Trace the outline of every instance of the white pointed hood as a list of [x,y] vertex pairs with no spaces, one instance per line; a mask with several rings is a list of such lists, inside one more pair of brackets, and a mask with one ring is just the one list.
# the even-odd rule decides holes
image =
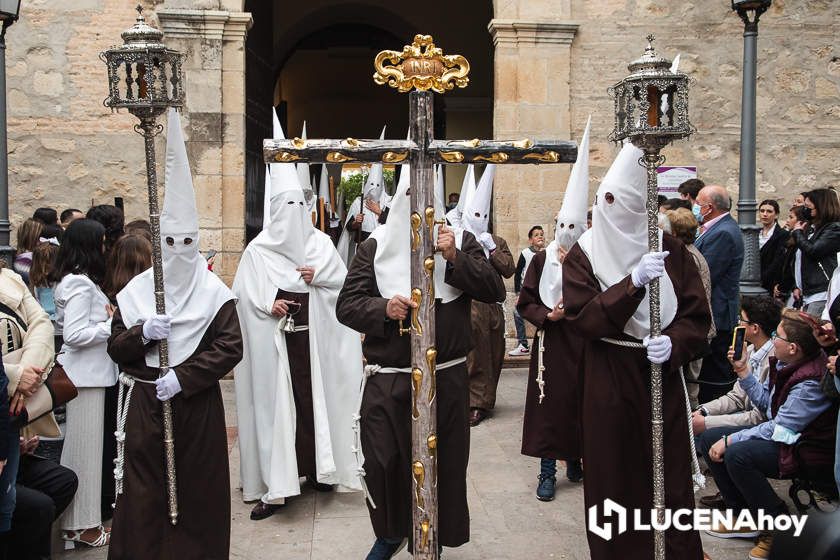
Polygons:
[[541,300],[546,307],[553,308],[562,298],[562,265],[557,256],[559,246],[568,251],[577,241],[586,229],[586,218],[588,202],[589,168],[589,145],[591,116],[585,128],[584,134],[579,146],[577,159],[571,171],[555,227],[555,239],[546,249],[546,262],[541,275],[539,289]]
[[461,229],[465,227],[463,223],[463,216],[464,210],[468,201],[476,187],[474,169],[474,164],[468,164],[460,192],[457,206],[446,214],[446,218],[454,228]]
[[[389,299],[395,295],[409,296],[411,291],[410,264],[411,249],[410,244],[410,194],[409,190],[411,173],[410,166],[406,164],[402,168],[398,185],[395,191],[386,224],[376,229],[370,236],[378,242],[374,259],[374,267],[377,286],[382,297]],[[437,253],[435,259],[435,299],[441,299],[444,304],[460,296],[461,292],[444,282],[446,261]]]
[[[315,201],[315,194],[312,187],[310,171],[308,163],[299,163],[295,165],[297,173],[300,187],[304,195],[307,207],[310,211],[314,209]],[[305,140],[307,139],[306,122],[304,121],[301,134],[301,139]]]
[[477,237],[481,234],[488,231],[489,215],[491,205],[493,182],[495,174],[496,164],[488,164],[485,169],[474,191],[465,204],[462,220],[463,227]]
[[[296,268],[306,264],[306,246],[308,239],[314,232],[310,215],[305,202],[295,165],[290,163],[271,164],[271,176],[270,223],[251,243],[257,251],[272,268],[272,276],[283,290],[297,292],[305,292],[305,284]],[[283,132],[275,113],[275,137],[284,138]]]
[[[172,316],[171,331],[168,341],[170,366],[178,366],[193,354],[206,330],[223,304],[235,298],[232,293],[207,267],[207,263],[199,251],[199,229],[194,190],[179,115],[175,109],[170,109],[168,115],[164,203],[160,218],[160,240],[161,246],[166,312]],[[134,278],[116,297],[125,325],[130,327],[143,322],[155,313],[154,286],[152,268]],[[154,368],[159,365],[156,347],[146,357],[146,364]]]
[[434,189],[435,202],[436,216],[440,217],[445,214],[445,189],[443,165],[439,164],[434,166],[435,174],[435,191]]
[[[578,243],[590,261],[594,274],[604,290],[627,277],[648,249],[646,202],[646,170],[639,162],[644,152],[627,142],[618,155],[599,186],[593,208],[592,228],[583,234]],[[649,293],[647,293],[634,314],[625,326],[624,333],[640,340],[650,332],[649,309]],[[661,321],[663,329],[668,326],[676,314],[677,302],[670,276],[664,274],[660,280]],[[660,248],[662,233],[660,229]]]
[[321,173],[319,183],[319,196],[324,199],[324,204],[325,212],[329,215],[333,215],[331,195],[329,185],[329,176],[327,168],[325,164],[321,164]]

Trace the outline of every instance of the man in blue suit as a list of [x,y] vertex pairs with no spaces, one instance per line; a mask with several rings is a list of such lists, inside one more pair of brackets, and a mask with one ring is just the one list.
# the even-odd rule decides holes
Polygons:
[[703,188],[697,196],[693,210],[701,223],[701,233],[695,244],[708,263],[711,280],[711,304],[717,333],[710,346],[710,354],[704,358],[699,378],[700,384],[699,402],[708,402],[728,392],[735,379],[731,366],[727,359],[727,352],[731,343],[733,331],[739,320],[739,282],[744,256],[744,246],[741,232],[736,222],[730,214],[731,200],[726,190],[720,186],[711,185]]

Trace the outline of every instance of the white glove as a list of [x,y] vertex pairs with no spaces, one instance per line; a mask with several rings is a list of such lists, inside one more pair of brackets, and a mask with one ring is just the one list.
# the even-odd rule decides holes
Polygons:
[[654,338],[647,336],[643,340],[643,344],[647,349],[647,357],[650,362],[656,364],[661,364],[665,362],[670,358],[672,350],[672,343],[670,337],[666,335],[661,335]]
[[643,255],[637,265],[631,273],[631,279],[633,284],[636,288],[640,288],[646,285],[652,280],[660,277],[664,274],[665,268],[665,259],[669,254],[668,250],[663,252],[653,252]]
[[142,328],[143,337],[149,340],[163,340],[169,337],[171,326],[171,317],[165,314],[161,315],[156,314],[145,321]]
[[494,242],[491,233],[485,232],[478,235],[478,240],[481,245],[488,251],[492,251],[496,249],[496,243]]
[[170,368],[167,374],[164,376],[155,380],[157,398],[161,401],[165,401],[169,400],[182,391],[182,389],[174,369]]

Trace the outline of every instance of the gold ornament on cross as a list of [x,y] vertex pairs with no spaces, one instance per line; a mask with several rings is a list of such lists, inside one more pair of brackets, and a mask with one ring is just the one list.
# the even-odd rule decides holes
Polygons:
[[464,88],[468,85],[470,65],[466,58],[460,55],[444,55],[442,49],[436,47],[432,35],[416,34],[412,44],[405,46],[402,52],[386,50],[379,53],[376,57],[374,64],[376,71],[373,77],[375,82],[380,85],[386,84],[402,93],[415,89],[419,91],[431,90],[437,93],[444,93],[457,87]]

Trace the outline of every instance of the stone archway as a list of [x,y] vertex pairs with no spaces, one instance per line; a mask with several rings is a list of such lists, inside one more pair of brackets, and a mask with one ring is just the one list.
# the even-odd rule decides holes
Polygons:
[[[444,51],[461,53],[471,61],[471,83],[468,89],[440,96],[436,108],[436,137],[489,136],[493,128],[493,44],[487,27],[493,16],[492,2],[485,0],[465,0],[455,3],[448,0],[429,0],[419,12],[403,13],[392,11],[393,4],[384,0],[360,0],[356,2],[317,0],[293,4],[252,0],[244,7],[253,14],[255,23],[246,43],[246,238],[251,239],[261,228],[264,175],[261,152],[262,140],[270,135],[270,108],[275,105],[287,133],[297,135],[305,119],[309,137],[376,137],[384,124],[388,126],[387,137],[397,138],[405,135],[407,123],[407,99],[374,83],[371,78],[373,56],[382,49],[400,49],[418,33],[431,34]],[[447,184],[457,191],[464,171],[453,169],[447,172]]]

